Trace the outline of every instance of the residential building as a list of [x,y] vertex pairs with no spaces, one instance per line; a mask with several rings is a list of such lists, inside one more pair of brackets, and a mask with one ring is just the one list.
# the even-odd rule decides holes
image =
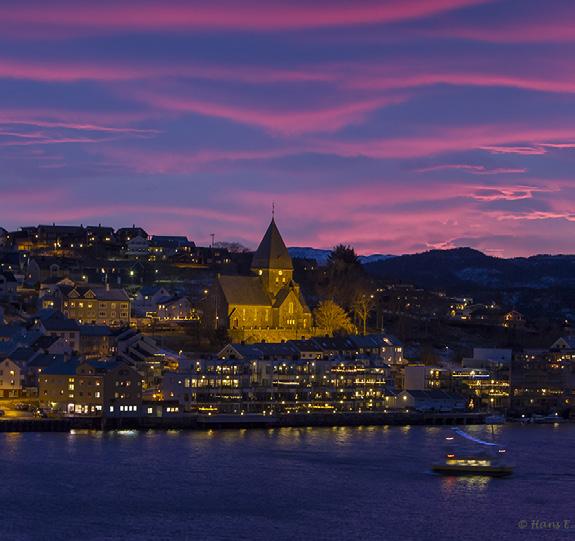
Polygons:
[[22,372],[20,364],[9,357],[0,360],[0,397],[5,398],[14,398],[19,397],[22,391]]
[[154,285],[150,286],[143,286],[138,292],[133,302],[134,313],[138,317],[157,316],[159,310],[158,307],[161,301],[170,299],[172,296],[169,290],[160,285]]
[[137,371],[122,361],[83,361],[79,359],[64,359],[63,361],[51,364],[39,376],[39,397],[41,405],[61,412],[110,417],[134,417],[140,415],[142,400],[141,377]]
[[54,293],[56,301],[56,308],[62,311],[66,316],[83,324],[107,325],[113,327],[129,325],[130,321],[130,299],[125,290],[98,286],[59,286]]
[[184,296],[175,296],[160,301],[158,305],[158,310],[157,315],[160,320],[188,320],[193,318],[194,314],[190,300]]
[[468,401],[465,397],[441,390],[404,390],[397,395],[396,402],[396,407],[407,409],[411,409],[423,412],[440,412],[463,411],[467,410]]

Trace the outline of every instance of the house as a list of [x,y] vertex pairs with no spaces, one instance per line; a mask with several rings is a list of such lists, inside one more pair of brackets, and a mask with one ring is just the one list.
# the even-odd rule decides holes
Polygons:
[[167,236],[153,235],[151,239],[150,248],[150,253],[155,256],[170,257],[179,253],[190,253],[195,247],[195,243],[188,240],[187,236]]
[[83,361],[76,358],[63,360],[52,364],[43,371],[39,378],[39,397],[41,405],[57,411],[80,415],[90,415],[112,417],[134,417],[141,414],[142,391],[141,386],[141,376],[126,363],[117,360],[107,361]]
[[439,389],[449,387],[450,381],[450,374],[448,370],[437,366],[428,366],[420,364],[410,364],[403,367],[403,388],[407,390],[416,390]]
[[161,300],[168,299],[172,297],[171,293],[164,287],[159,285],[154,285],[150,286],[143,286],[138,292],[133,302],[134,313],[138,317],[144,317],[150,314],[158,315],[158,306]]
[[74,275],[81,275],[81,263],[78,259],[50,256],[34,256],[28,260],[26,271],[26,275],[25,282],[32,284],[36,284],[45,282],[51,279],[59,279],[68,278]]
[[113,356],[115,353],[115,343],[112,329],[105,325],[79,325],[79,353],[86,358],[100,358]]
[[147,238],[138,235],[134,237],[127,241],[126,246],[126,255],[139,257],[137,256],[147,257],[149,252],[150,242]]
[[59,286],[54,293],[56,308],[61,310],[65,316],[74,319],[83,324],[90,324],[107,325],[115,327],[129,325],[130,321],[130,299],[125,290],[110,288],[108,285],[104,287],[98,286]]
[[0,360],[0,397],[5,398],[14,398],[19,397],[22,391],[22,372],[20,364],[9,357]]
[[52,354],[40,353],[26,363],[24,378],[26,387],[37,388],[39,387],[39,379],[41,374],[51,365],[62,363],[66,360],[71,358],[69,354]]
[[506,313],[503,317],[503,326],[509,328],[520,328],[525,327],[526,323],[526,319],[524,315],[516,310],[511,311]]
[[509,368],[511,364],[513,356],[513,352],[512,349],[502,348],[474,348],[473,353],[473,358],[467,358],[463,359],[463,367],[470,368],[481,368],[492,369]]
[[464,397],[441,390],[404,390],[399,393],[396,400],[396,407],[403,409],[413,409],[424,412],[461,411],[465,410],[467,407],[468,400]]
[[148,238],[148,234],[143,228],[134,226],[126,228],[121,228],[116,231],[116,237],[120,243],[124,246],[132,239],[138,236],[146,239]]
[[226,328],[233,338],[252,342],[263,341],[277,342],[288,339],[298,339],[312,336],[312,322],[311,313],[301,293],[299,285],[293,280],[293,262],[273,218],[252,260],[251,267],[251,275],[219,275],[208,298],[205,308],[205,324],[212,328]]
[[564,354],[567,353],[571,353],[575,354],[575,336],[565,336],[561,337],[553,343],[549,349],[553,352],[556,352]]
[[144,416],[149,417],[163,418],[170,417],[179,417],[183,414],[183,409],[178,400],[148,400],[143,402],[142,409]]
[[186,320],[191,319],[193,314],[191,302],[186,296],[175,296],[170,298],[164,299],[159,301],[157,314],[160,320]]
[[78,352],[80,348],[80,326],[77,321],[63,317],[51,317],[39,321],[38,326],[39,330],[46,336],[56,337],[62,340],[64,343],[69,345],[72,351]]
[[13,273],[9,271],[0,271],[0,299],[5,299],[12,300],[16,296],[17,286],[17,281]]

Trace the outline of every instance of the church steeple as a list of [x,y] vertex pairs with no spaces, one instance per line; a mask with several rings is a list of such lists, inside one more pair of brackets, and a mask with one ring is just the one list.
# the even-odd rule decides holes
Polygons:
[[286,246],[278,229],[273,216],[271,222],[257,250],[254,255],[252,262],[252,269],[256,269],[293,270],[293,263]]
[[258,248],[253,257],[251,267],[253,272],[260,277],[267,292],[274,299],[280,290],[291,282],[293,277],[293,263],[286,246],[276,225],[274,216]]

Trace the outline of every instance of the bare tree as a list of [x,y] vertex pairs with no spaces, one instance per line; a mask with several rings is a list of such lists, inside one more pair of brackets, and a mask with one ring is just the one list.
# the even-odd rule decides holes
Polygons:
[[367,293],[358,293],[355,298],[352,305],[352,310],[356,320],[360,324],[363,331],[363,335],[366,335],[367,331],[367,322],[371,313],[375,307],[374,296]]

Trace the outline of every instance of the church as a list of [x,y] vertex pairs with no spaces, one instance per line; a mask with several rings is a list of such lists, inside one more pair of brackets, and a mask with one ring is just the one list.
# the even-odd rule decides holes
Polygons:
[[215,284],[211,300],[216,313],[211,315],[216,328],[226,328],[234,341],[258,342],[258,341],[279,342],[283,340],[307,338],[312,335],[312,316],[298,286],[293,279],[293,263],[273,217],[271,222],[252,260],[251,267],[251,275],[243,276],[219,275]]

